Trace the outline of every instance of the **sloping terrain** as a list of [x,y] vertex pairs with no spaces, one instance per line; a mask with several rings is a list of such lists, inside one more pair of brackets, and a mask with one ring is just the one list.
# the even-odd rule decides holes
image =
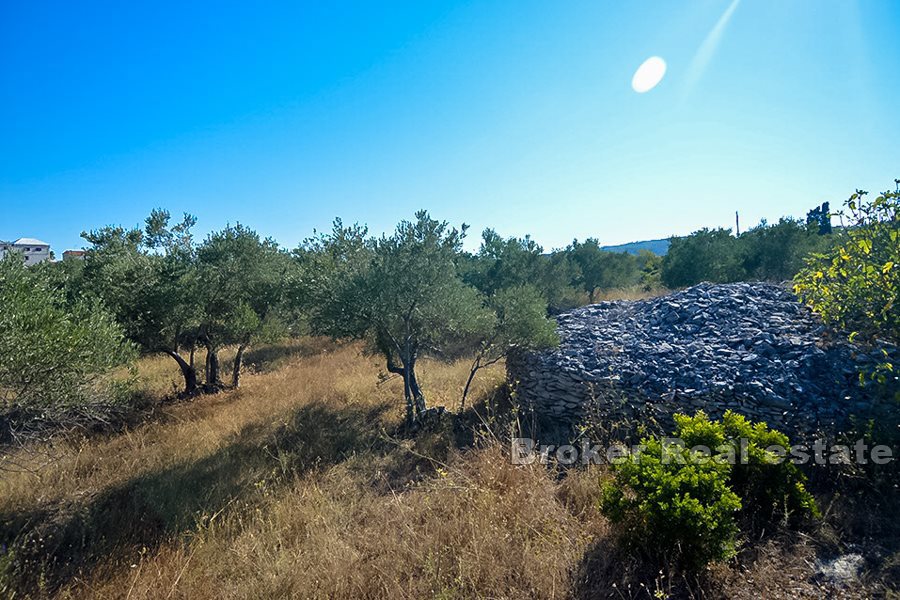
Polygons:
[[[381,364],[360,353],[360,347],[308,339],[288,346],[258,349],[247,361],[258,373],[247,376],[243,388],[160,407],[150,421],[129,430],[15,452],[16,463],[32,470],[5,471],[0,479],[0,596],[20,598],[410,598],[608,598],[683,597],[771,598],[870,597],[880,589],[881,573],[845,589],[817,577],[817,557],[842,554],[851,535],[840,511],[833,508],[820,531],[749,542],[738,560],[689,578],[645,564],[620,552],[597,505],[602,468],[559,474],[539,464],[513,466],[508,459],[502,414],[491,408],[503,377],[502,366],[475,380],[476,409],[412,437],[401,436],[402,409],[400,380],[380,380]],[[456,406],[469,364],[428,362],[422,364],[422,383],[432,403]],[[159,393],[171,389],[179,376],[169,358],[149,358],[139,364],[146,387]],[[475,445],[464,424],[476,422],[483,435]]]

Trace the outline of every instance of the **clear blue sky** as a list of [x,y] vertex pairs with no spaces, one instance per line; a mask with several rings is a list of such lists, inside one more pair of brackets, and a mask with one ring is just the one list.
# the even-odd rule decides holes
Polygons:
[[[724,26],[703,70],[691,61],[733,0],[682,2],[283,2],[57,2],[5,0],[0,4],[0,238],[42,237],[58,250],[81,246],[80,231],[108,224],[137,225],[154,206],[198,215],[200,233],[239,221],[290,247],[337,216],[384,231],[422,207],[449,221],[473,225],[473,246],[482,227],[493,226],[503,235],[531,234],[548,249],[591,235],[609,244],[687,233],[703,226],[731,226],[737,209],[744,224],[798,214],[827,199],[838,205],[855,187],[885,190],[900,171],[900,3],[889,0],[742,0]],[[659,86],[644,95],[631,90],[631,76],[653,54],[665,58],[669,70]]]

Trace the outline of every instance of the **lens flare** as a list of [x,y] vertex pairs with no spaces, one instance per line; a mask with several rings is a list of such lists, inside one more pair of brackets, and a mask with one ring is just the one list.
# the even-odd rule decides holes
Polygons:
[[649,91],[658,85],[663,78],[667,68],[666,63],[663,59],[657,56],[652,56],[642,63],[635,73],[632,80],[632,87],[636,93],[644,93]]

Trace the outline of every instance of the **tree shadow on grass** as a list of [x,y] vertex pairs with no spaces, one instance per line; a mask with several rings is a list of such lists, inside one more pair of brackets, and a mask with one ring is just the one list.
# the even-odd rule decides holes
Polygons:
[[272,485],[285,485],[294,476],[339,463],[351,454],[372,448],[379,443],[377,423],[392,405],[369,406],[347,405],[338,409],[323,403],[313,403],[298,410],[289,421],[274,431],[261,425],[244,428],[232,443],[203,458],[178,464],[160,471],[138,476],[121,485],[60,504],[29,511],[0,514],[0,595],[26,595],[37,590],[51,591],[65,584],[76,575],[88,573],[100,563],[127,566],[141,548],[153,549],[165,540],[194,529],[206,518],[227,506],[231,500],[254,489],[254,485],[264,477]]
[[599,538],[587,549],[574,574],[572,596],[576,600],[596,600],[614,598],[698,598],[707,597],[708,583],[702,576],[678,569],[662,560],[653,560],[625,548],[615,536]]
[[253,372],[266,373],[276,370],[292,359],[307,357],[325,353],[339,347],[339,343],[326,338],[305,338],[284,343],[252,347],[246,352],[243,358],[243,364],[246,369]]

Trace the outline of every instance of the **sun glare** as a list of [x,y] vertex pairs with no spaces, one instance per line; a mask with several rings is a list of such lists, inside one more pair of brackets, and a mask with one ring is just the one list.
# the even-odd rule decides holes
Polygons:
[[635,73],[632,80],[632,87],[636,93],[644,93],[649,91],[658,85],[664,76],[667,68],[666,63],[663,59],[657,56],[652,56],[642,63]]

